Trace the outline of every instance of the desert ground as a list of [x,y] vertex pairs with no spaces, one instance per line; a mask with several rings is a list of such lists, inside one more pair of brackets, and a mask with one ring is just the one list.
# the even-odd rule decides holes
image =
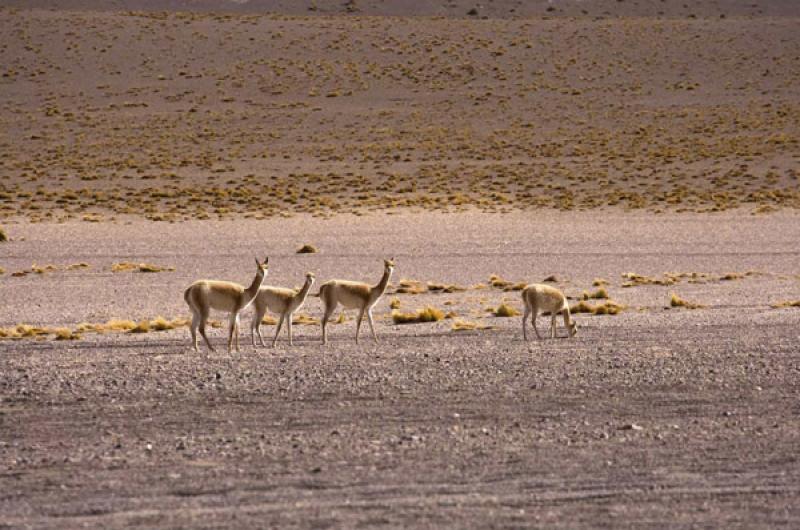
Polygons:
[[[0,0],[0,528],[207,528],[540,527],[545,528],[696,527],[797,528],[800,524],[800,183],[800,7],[788,0],[445,2],[223,0]],[[321,346],[321,301],[310,296],[295,316],[295,345],[289,346],[285,329],[272,349],[276,314],[262,323],[268,347],[250,345],[251,308],[243,312],[240,351],[225,350],[226,314],[213,312],[209,334],[218,351],[192,351],[183,290],[197,278],[251,283],[255,258],[270,256],[269,285],[299,288],[310,270],[319,284],[334,277],[377,283],[384,259],[395,258],[396,270],[375,311],[377,344],[366,326],[355,344],[355,313],[336,311],[328,345]],[[580,327],[577,337],[552,339],[522,341],[520,288],[533,281],[563,289]],[[550,317],[541,316],[538,330],[545,336]]]

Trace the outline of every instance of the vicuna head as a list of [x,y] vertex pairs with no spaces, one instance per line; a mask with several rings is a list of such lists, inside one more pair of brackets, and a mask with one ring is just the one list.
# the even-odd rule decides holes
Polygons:
[[574,320],[572,320],[569,325],[569,337],[573,337],[577,334],[578,330],[578,323]]
[[314,282],[315,278],[315,274],[312,272],[307,272],[306,275],[307,280],[308,280],[312,283]]
[[393,257],[387,260],[384,260],[385,270],[389,271],[393,270],[395,266],[394,262],[394,258]]
[[258,268],[257,274],[260,278],[264,278],[267,274],[269,269],[268,264],[269,259],[270,258],[266,257],[263,263],[258,260],[258,258],[254,258]]

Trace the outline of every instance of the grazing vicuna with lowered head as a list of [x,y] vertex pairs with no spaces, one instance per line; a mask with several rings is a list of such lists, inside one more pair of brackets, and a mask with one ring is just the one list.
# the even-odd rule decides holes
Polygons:
[[237,353],[239,349],[239,316],[242,311],[253,302],[268,273],[268,256],[262,263],[256,258],[257,272],[250,286],[246,288],[233,282],[214,280],[198,280],[188,287],[183,295],[192,312],[191,334],[194,350],[198,352],[197,332],[198,328],[209,349],[215,351],[204,331],[211,309],[222,311],[230,313],[230,318],[228,342],[228,352],[231,353],[232,344],[235,338]]
[[374,286],[365,283],[342,280],[331,280],[321,285],[318,295],[324,304],[324,313],[322,321],[322,338],[323,344],[327,344],[326,326],[336,307],[340,304],[346,309],[358,309],[359,313],[357,321],[356,338],[358,344],[360,328],[365,313],[367,315],[372,335],[377,344],[378,340],[374,330],[372,310],[385,291],[394,268],[393,258],[390,260],[384,260],[384,272],[380,281]]
[[532,314],[531,321],[537,337],[541,340],[536,324],[536,318],[540,312],[549,312],[551,316],[551,338],[556,338],[556,318],[559,313],[563,313],[564,323],[570,338],[577,333],[578,325],[571,317],[566,297],[561,291],[551,286],[540,284],[529,284],[521,293],[525,308],[522,323],[524,340],[528,341],[526,323],[528,316]]
[[251,337],[254,348],[256,346],[255,337],[257,333],[262,346],[266,346],[260,331],[262,320],[267,309],[274,313],[279,314],[280,318],[272,344],[275,347],[281,327],[286,319],[289,341],[289,345],[293,346],[292,331],[292,317],[295,311],[300,308],[307,298],[310,289],[314,282],[315,276],[312,272],[307,272],[305,284],[299,291],[291,289],[269,286],[262,286],[253,302],[254,312],[251,328]]

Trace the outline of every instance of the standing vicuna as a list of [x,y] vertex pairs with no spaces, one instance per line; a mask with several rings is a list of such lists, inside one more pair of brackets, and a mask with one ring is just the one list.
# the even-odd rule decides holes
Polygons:
[[260,329],[263,317],[267,309],[274,313],[279,314],[280,318],[272,344],[275,347],[281,327],[286,319],[290,346],[292,346],[292,317],[295,311],[300,308],[307,298],[310,289],[314,282],[315,275],[307,271],[305,285],[298,291],[291,289],[269,286],[262,286],[253,302],[254,312],[251,328],[251,336],[253,347],[256,347],[255,337],[257,333],[262,346],[265,345]]
[[191,334],[194,350],[198,352],[197,332],[198,328],[209,349],[215,351],[205,332],[205,326],[211,309],[222,311],[230,313],[230,321],[228,343],[228,353],[231,353],[232,344],[235,336],[236,348],[239,352],[239,316],[242,311],[253,302],[268,273],[268,256],[262,264],[256,257],[257,272],[250,286],[246,288],[236,283],[216,280],[198,280],[188,287],[183,295],[192,312]]
[[532,314],[531,321],[537,337],[541,340],[536,324],[536,319],[540,311],[551,313],[551,338],[556,338],[556,318],[559,313],[563,312],[565,326],[568,330],[569,338],[577,333],[578,325],[571,317],[566,297],[561,291],[551,286],[540,284],[529,284],[521,293],[525,308],[522,323],[524,340],[528,341],[526,323],[528,316]]
[[374,330],[372,310],[385,291],[394,268],[394,260],[384,260],[384,273],[377,285],[371,286],[365,283],[342,280],[330,280],[321,285],[319,293],[315,295],[320,297],[324,305],[324,313],[322,321],[322,338],[323,344],[327,344],[326,325],[339,303],[346,309],[359,309],[356,333],[356,343],[358,343],[361,324],[364,314],[367,314],[373,338],[377,344],[378,340]]

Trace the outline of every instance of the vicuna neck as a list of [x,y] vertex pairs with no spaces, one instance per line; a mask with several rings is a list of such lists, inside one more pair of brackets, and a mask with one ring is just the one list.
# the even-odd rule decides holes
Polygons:
[[245,291],[248,301],[256,297],[266,275],[257,273],[254,278],[251,284]]
[[379,283],[373,288],[373,292],[379,295],[383,294],[386,289],[391,275],[392,269],[386,268],[382,277]]
[[312,283],[311,279],[309,278],[308,277],[305,283],[298,294],[298,295],[300,299],[304,299],[307,295],[307,294],[311,287]]

